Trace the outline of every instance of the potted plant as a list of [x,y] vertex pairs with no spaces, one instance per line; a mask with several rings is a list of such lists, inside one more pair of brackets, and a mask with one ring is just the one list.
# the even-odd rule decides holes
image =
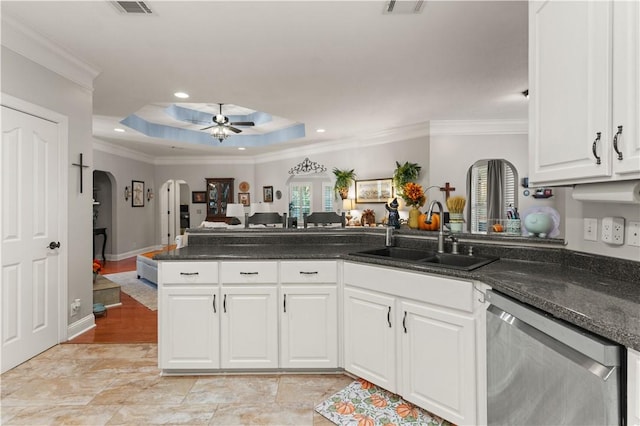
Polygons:
[[349,189],[354,180],[356,176],[354,169],[348,170],[342,170],[334,167],[333,172],[336,178],[334,189],[337,195],[343,200],[347,198]]
[[404,162],[406,163],[402,164],[396,161],[396,168],[393,175],[393,181],[396,192],[399,196],[403,193],[403,189],[405,185],[409,182],[414,181],[418,178],[421,168],[417,163]]

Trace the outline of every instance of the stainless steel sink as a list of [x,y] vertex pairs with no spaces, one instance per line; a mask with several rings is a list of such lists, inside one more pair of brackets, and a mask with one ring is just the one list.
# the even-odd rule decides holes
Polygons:
[[423,264],[438,267],[468,271],[473,270],[499,259],[498,257],[488,257],[471,256],[460,254],[438,253],[435,251],[412,249],[397,247],[384,247],[386,248],[375,249],[352,253],[351,255],[373,258],[380,258],[396,260],[418,264]]
[[427,263],[432,265],[468,271],[476,269],[499,259],[498,257],[482,257],[459,254],[438,253],[431,257],[426,259],[422,259],[421,262]]

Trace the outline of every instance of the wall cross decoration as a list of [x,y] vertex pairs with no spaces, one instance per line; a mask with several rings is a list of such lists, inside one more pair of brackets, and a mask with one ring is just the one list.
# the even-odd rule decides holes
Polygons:
[[83,193],[83,169],[89,167],[89,165],[84,164],[83,161],[83,155],[84,154],[80,153],[80,158],[79,163],[72,163],[73,166],[75,166],[79,167],[80,177],[80,193]]
[[440,191],[445,192],[445,199],[448,199],[450,196],[450,192],[456,191],[455,190],[456,188],[455,187],[451,187],[449,182],[446,182],[444,187],[439,187]]

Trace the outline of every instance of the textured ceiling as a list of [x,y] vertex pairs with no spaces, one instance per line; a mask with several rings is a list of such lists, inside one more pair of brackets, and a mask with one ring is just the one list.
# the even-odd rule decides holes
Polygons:
[[[528,103],[520,94],[527,86],[527,2],[426,1],[420,14],[384,14],[384,1],[288,1],[284,2],[208,1],[149,1],[153,15],[137,16],[122,15],[108,1],[5,1],[0,2],[1,14],[22,23],[101,71],[94,84],[94,136],[155,156],[204,155],[255,155],[315,143],[355,137],[433,120],[526,119]],[[242,152],[213,140],[210,146],[150,137],[135,132],[113,133],[121,120],[150,105],[167,105],[181,101],[172,96],[177,90],[190,93],[189,103],[202,104],[230,103],[306,125],[306,136],[285,143],[250,148]],[[316,128],[326,128],[326,133],[316,133]]]

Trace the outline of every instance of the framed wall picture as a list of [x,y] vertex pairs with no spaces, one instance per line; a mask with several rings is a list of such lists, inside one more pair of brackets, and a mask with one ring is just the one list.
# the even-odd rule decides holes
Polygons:
[[144,183],[143,181],[138,181],[132,180],[132,198],[131,196],[132,207],[144,207],[144,200],[145,196]]
[[250,206],[251,202],[250,201],[250,193],[238,193],[238,197],[239,203],[243,205],[244,206]]
[[391,178],[384,178],[382,179],[360,180],[355,182],[356,198],[356,203],[385,203],[389,201],[389,199],[393,197],[393,187]]
[[273,186],[263,186],[263,200],[266,204],[267,203],[273,202]]
[[192,191],[192,202],[193,204],[206,203],[206,191]]

